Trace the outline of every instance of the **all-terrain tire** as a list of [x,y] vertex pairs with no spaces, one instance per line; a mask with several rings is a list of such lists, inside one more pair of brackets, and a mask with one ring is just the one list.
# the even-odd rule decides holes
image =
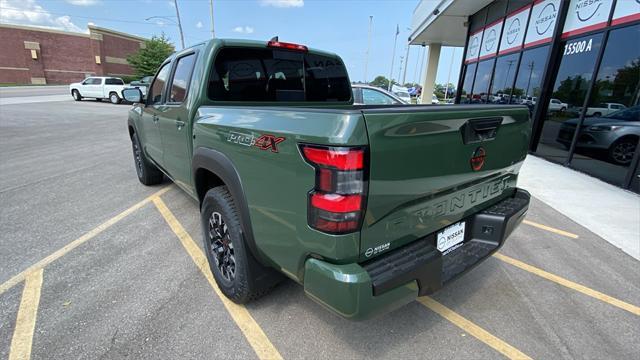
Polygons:
[[132,147],[135,167],[138,179],[143,184],[149,186],[158,184],[163,181],[163,173],[150,161],[146,157],[138,139],[137,133],[134,132],[131,139],[132,141]]
[[236,303],[243,304],[254,300],[266,294],[281,281],[282,276],[273,269],[263,266],[255,259],[245,241],[241,228],[239,214],[233,199],[226,186],[221,186],[210,189],[205,195],[201,207],[201,219],[205,251],[212,274],[218,286],[225,296]]

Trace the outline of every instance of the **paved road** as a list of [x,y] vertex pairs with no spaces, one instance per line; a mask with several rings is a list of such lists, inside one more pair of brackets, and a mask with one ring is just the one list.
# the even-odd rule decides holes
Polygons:
[[68,88],[69,90],[69,85],[49,85],[45,86],[30,86],[0,87],[0,98],[23,97],[34,97],[52,95],[68,95],[69,93]]
[[25,104],[51,102],[68,101],[72,101],[73,99],[68,91],[68,86],[34,86],[12,87],[0,87],[0,106],[10,105]]
[[[0,114],[0,348],[0,359],[26,351],[25,342],[32,341],[31,358],[63,359],[76,358],[267,358],[274,353],[284,358],[489,359],[523,355],[543,359],[574,358],[621,359],[640,358],[640,275],[637,261],[534,198],[527,220],[514,234],[499,254],[433,296],[367,322],[351,322],[333,315],[305,296],[302,287],[287,280],[267,296],[245,307],[226,306],[199,268],[201,258],[198,204],[169,182],[156,187],[143,187],[136,179],[125,123],[128,106],[84,101],[3,105]],[[159,196],[148,198],[159,191],[165,191]]]

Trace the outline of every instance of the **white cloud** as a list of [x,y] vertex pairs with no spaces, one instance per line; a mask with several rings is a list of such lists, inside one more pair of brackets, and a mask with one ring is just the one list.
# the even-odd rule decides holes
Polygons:
[[249,26],[238,26],[234,28],[233,27],[232,31],[237,33],[246,34],[250,34],[254,32],[254,28]]
[[195,26],[197,27],[195,28],[201,29],[203,27],[203,23],[200,21],[198,21]]
[[67,3],[78,6],[91,6],[96,4],[100,1],[96,0],[66,0]]
[[304,0],[260,0],[261,7],[262,6],[269,6],[281,8],[298,7],[303,7],[304,5]]
[[0,0],[0,8],[3,8],[0,12],[0,22],[21,25],[29,25],[55,29],[76,32],[87,32],[87,29],[82,29],[74,24],[69,16],[54,16],[41,6],[37,4],[35,0]]

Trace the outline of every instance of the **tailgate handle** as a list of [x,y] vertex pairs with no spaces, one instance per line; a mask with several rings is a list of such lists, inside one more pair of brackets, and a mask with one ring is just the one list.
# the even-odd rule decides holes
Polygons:
[[495,117],[493,118],[479,118],[471,119],[466,122],[460,128],[464,144],[474,143],[478,142],[487,141],[495,139],[499,127],[503,119],[502,117]]

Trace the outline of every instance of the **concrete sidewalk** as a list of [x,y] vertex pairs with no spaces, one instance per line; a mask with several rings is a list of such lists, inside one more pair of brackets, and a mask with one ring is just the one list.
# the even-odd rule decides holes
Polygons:
[[520,173],[518,186],[527,190],[534,196],[622,250],[636,259],[640,260],[640,195],[617,187],[585,174],[547,161],[535,156],[529,155],[525,161]]

